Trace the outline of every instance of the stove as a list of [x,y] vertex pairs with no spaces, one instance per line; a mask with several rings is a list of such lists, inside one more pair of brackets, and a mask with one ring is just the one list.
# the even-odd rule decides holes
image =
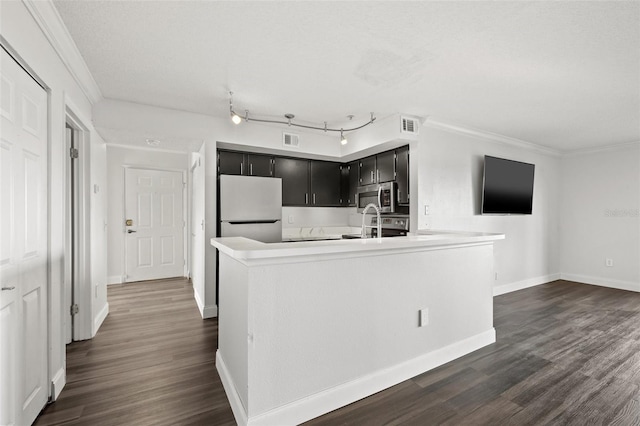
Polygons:
[[[381,218],[381,227],[382,237],[387,237],[406,236],[409,230],[409,215],[383,215]],[[372,237],[377,237],[377,217],[373,216],[371,220],[372,232]]]

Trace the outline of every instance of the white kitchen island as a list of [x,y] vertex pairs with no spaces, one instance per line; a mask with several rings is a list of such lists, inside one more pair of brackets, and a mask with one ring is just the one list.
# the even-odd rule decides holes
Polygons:
[[[213,238],[210,243],[219,250],[219,337],[216,365],[237,421],[241,425],[277,425],[298,424],[372,394],[494,342],[492,290],[493,274],[493,242],[505,237],[501,234],[427,231],[428,235],[388,238],[266,244],[244,238]],[[427,309],[422,325],[419,311]]]

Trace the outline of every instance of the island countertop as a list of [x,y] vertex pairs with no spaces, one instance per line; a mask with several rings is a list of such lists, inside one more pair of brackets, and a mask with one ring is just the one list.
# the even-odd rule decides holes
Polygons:
[[401,237],[331,240],[270,243],[265,243],[242,237],[234,237],[212,238],[210,243],[219,250],[233,258],[242,262],[278,260],[279,259],[312,256],[324,256],[377,255],[389,251],[411,251],[423,249],[433,249],[472,244],[487,243],[506,238],[504,234],[458,231],[419,230],[417,234]]

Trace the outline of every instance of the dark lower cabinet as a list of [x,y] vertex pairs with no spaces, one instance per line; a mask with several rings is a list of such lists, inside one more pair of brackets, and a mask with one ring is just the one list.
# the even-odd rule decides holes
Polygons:
[[409,149],[407,145],[406,147],[400,148],[396,150],[396,178],[398,195],[397,193],[397,203],[403,205],[409,205]]
[[279,157],[276,157],[274,161],[274,176],[282,179],[282,200],[283,206],[305,206],[309,205],[309,160]]
[[310,204],[314,206],[321,206],[334,207],[341,206],[341,171],[339,163],[313,160],[309,162],[310,166]]

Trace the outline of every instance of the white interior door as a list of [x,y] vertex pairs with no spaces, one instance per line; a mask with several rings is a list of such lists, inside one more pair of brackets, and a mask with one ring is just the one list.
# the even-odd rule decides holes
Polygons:
[[47,380],[47,269],[48,265],[47,190],[47,93],[1,48],[0,75],[0,283],[2,288],[0,298],[0,425],[30,425],[46,403],[48,397]]
[[184,252],[184,235],[185,225],[183,211],[183,195],[184,187],[182,172],[127,168],[125,172],[125,232],[126,282],[184,276],[185,263]]

